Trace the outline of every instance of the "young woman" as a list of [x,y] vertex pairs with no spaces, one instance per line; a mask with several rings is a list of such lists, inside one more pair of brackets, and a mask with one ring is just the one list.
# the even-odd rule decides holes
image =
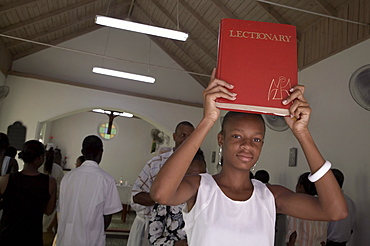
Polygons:
[[290,109],[291,117],[287,117],[286,121],[303,149],[319,195],[318,198],[304,194],[299,194],[278,185],[265,185],[256,180],[249,180],[250,170],[256,163],[262,150],[265,132],[265,125],[261,115],[231,112],[225,115],[221,131],[218,135],[218,142],[223,150],[223,167],[220,173],[213,176],[206,174],[184,177],[194,155],[200,146],[205,137],[220,115],[220,110],[216,108],[215,101],[218,97],[235,101],[236,95],[228,90],[234,86],[215,77],[213,71],[209,85],[204,92],[204,116],[195,130],[189,137],[167,161],[158,174],[151,188],[151,197],[160,204],[175,205],[187,202],[187,207],[184,211],[185,229],[187,233],[189,245],[261,245],[272,246],[274,241],[275,213],[281,213],[304,219],[319,220],[338,220],[347,217],[347,207],[341,191],[330,169],[330,164],[324,160],[314,142],[308,129],[308,124],[311,112],[310,106],[304,96],[304,86],[296,86],[290,90],[291,95],[281,102],[286,105],[291,104]]
[[0,199],[3,198],[3,214],[0,226],[0,245],[38,245],[43,246],[43,241],[42,222],[43,214],[51,214],[55,208],[56,198],[56,182],[54,178],[44,174],[39,173],[38,169],[44,161],[44,148],[43,144],[35,140],[30,140],[24,144],[19,156],[24,162],[24,169],[20,172],[9,174],[0,177]]

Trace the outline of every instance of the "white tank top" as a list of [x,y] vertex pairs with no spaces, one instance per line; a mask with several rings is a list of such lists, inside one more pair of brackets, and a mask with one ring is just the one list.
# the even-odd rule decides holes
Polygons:
[[201,180],[195,204],[190,212],[187,212],[187,206],[184,207],[183,212],[185,223],[185,229],[188,239],[189,246],[224,246],[228,245],[237,246],[241,245],[260,246],[274,246],[275,221],[276,214],[275,201],[273,195],[266,185],[257,180],[252,179],[252,183],[254,187],[253,193],[249,199],[245,201],[235,201],[229,198],[224,194],[210,174],[201,174]]

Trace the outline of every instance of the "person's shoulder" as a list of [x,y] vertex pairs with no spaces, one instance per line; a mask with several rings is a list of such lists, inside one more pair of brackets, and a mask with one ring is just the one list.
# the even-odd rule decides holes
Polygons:
[[115,186],[116,182],[113,176],[101,168],[98,169],[100,170],[97,170],[96,174],[98,175],[105,180],[109,182],[114,184]]
[[353,209],[356,210],[356,206],[354,202],[347,194],[343,193],[343,195],[346,201],[348,206],[349,206]]
[[189,177],[192,181],[194,183],[198,182],[200,187],[201,184],[203,188],[203,189],[210,190],[208,191],[212,190],[217,187],[217,186],[216,182],[211,174],[207,173],[200,173],[202,174],[194,175],[189,175]]
[[263,183],[259,181],[261,183],[267,187],[274,195],[279,195],[283,194],[287,192],[293,192],[291,191],[287,188],[281,185],[271,184],[263,184]]
[[16,159],[11,157],[8,157],[11,159],[9,161],[10,165],[17,165],[18,167],[18,163]]
[[52,188],[56,188],[57,183],[55,178],[54,177],[50,175],[50,177],[48,174],[49,178],[48,176],[49,184],[50,184],[54,187]]
[[73,169],[65,173],[61,182],[68,182],[66,180],[70,178],[71,175],[75,175],[73,174],[78,170],[75,170],[78,168],[76,168],[74,169]]
[[53,170],[54,168],[57,169],[59,171],[63,171],[63,168],[59,165],[55,163],[53,163]]
[[164,153],[156,156],[149,160],[146,165],[147,168],[152,168],[158,166],[163,165],[163,164],[173,153],[173,151],[169,151],[169,152]]
[[0,177],[0,186],[4,184],[7,184],[9,179],[10,174],[6,174],[1,176]]
[[256,185],[259,186],[266,186],[266,184],[265,184],[259,180],[254,178],[251,179],[252,184],[256,186]]

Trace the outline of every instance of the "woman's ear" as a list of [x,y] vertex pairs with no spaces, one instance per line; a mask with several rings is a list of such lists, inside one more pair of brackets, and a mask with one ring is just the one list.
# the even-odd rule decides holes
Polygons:
[[220,146],[224,145],[223,144],[224,139],[222,133],[218,133],[217,137],[218,141],[218,145]]

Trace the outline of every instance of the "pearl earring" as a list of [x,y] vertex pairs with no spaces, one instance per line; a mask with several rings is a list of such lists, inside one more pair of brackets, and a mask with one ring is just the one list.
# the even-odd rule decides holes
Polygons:
[[255,170],[255,166],[258,164],[256,162],[253,167],[252,166],[251,171],[254,171]]
[[220,165],[221,167],[222,163],[222,146],[219,146],[219,154],[218,152],[219,156],[218,161],[218,165]]

